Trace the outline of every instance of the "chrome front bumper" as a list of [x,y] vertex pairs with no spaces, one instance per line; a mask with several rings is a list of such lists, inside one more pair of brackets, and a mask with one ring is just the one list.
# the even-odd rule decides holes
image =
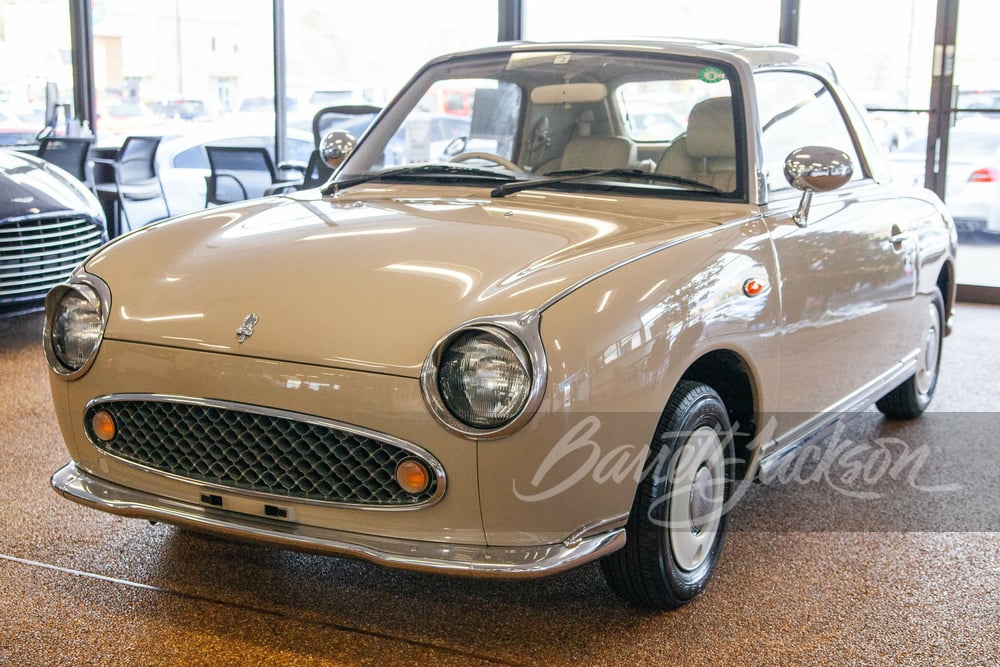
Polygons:
[[519,547],[482,546],[418,541],[358,534],[261,518],[163,498],[100,479],[80,470],[71,462],[56,472],[51,479],[52,486],[64,496],[81,504],[114,514],[169,523],[277,545],[282,547],[360,559],[396,568],[484,578],[536,578],[564,571],[614,552],[625,545],[625,529],[620,528],[567,543]]

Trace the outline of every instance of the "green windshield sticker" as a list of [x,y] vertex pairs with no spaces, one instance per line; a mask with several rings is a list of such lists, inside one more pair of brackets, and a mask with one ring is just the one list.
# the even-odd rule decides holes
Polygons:
[[701,81],[708,83],[716,83],[726,80],[726,75],[719,67],[709,66],[701,69],[698,76]]

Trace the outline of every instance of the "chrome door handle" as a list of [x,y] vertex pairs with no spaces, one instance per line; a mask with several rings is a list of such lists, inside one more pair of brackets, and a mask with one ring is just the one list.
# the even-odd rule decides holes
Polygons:
[[909,239],[911,235],[910,231],[904,231],[897,225],[893,223],[888,241],[894,250],[900,250],[903,244]]

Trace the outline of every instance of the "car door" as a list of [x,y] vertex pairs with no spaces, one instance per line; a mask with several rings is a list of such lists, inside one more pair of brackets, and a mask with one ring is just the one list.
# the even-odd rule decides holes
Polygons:
[[[916,202],[909,204],[870,177],[840,103],[829,86],[817,77],[799,72],[776,72],[759,73],[755,79],[760,117],[761,140],[769,197],[765,212],[779,266],[782,307],[781,378],[778,403],[787,429],[815,420],[815,414],[851,409],[859,398],[890,376],[917,344],[912,308],[916,287],[915,254]],[[849,183],[831,192],[815,193],[804,227],[793,219],[803,193],[788,184],[783,174],[784,158],[795,149],[810,145],[833,147],[849,155],[855,170]]]

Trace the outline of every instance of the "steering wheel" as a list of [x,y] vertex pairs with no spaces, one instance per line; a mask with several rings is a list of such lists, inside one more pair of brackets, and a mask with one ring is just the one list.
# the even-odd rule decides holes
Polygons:
[[464,152],[452,157],[448,162],[462,162],[477,159],[488,161],[513,171],[523,171],[523,169],[511,161],[498,155],[485,152]]

